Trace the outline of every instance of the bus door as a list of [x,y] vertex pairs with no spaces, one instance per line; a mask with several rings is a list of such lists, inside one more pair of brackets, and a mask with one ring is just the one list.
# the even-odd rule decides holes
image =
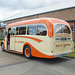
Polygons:
[[16,27],[12,27],[11,30],[10,42],[10,50],[15,50],[15,33]]
[[7,49],[10,50],[10,40],[11,28],[8,29],[7,41]]

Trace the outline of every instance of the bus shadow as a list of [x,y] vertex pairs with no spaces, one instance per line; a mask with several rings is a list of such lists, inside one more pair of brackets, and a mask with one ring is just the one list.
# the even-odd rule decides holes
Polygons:
[[42,63],[47,64],[51,64],[52,65],[61,63],[65,62],[69,60],[72,60],[64,57],[60,57],[52,59],[42,58],[37,58],[33,57],[31,60]]
[[3,52],[11,54],[18,56],[24,57],[24,55],[23,54],[13,53],[14,52],[3,51]]
[[[33,57],[30,59],[29,60],[42,63],[47,64],[52,64],[52,65],[61,63],[65,62],[69,60],[72,60],[64,57],[52,58],[54,59],[42,58]],[[25,59],[28,59],[22,54],[19,54],[10,52],[4,51],[4,52],[12,54],[17,56],[21,57],[26,58]]]

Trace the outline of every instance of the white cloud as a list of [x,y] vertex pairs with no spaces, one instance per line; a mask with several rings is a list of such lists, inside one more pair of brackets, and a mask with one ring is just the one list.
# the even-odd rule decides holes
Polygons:
[[26,10],[34,9],[46,6],[51,5],[52,5],[63,2],[67,1],[69,0],[0,0],[0,20],[4,19],[15,14],[23,11]]
[[17,10],[19,9],[15,10],[11,10],[7,8],[0,8],[0,20],[2,20],[6,18],[11,17],[11,16],[24,11],[24,9]]

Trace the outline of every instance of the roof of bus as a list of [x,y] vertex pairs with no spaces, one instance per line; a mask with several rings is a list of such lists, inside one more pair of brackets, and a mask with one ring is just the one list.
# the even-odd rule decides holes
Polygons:
[[22,25],[33,24],[42,23],[46,23],[48,21],[53,24],[58,23],[64,24],[68,25],[69,24],[65,21],[59,19],[53,18],[36,18],[38,19],[33,19],[29,20],[21,21],[13,23],[7,25],[6,28],[16,26]]

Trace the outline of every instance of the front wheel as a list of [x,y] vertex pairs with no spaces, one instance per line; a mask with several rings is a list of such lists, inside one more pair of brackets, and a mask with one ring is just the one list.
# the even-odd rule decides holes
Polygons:
[[1,48],[3,52],[4,50],[4,45],[2,43]]
[[32,58],[31,54],[31,50],[29,46],[28,45],[24,47],[24,56],[29,59]]

